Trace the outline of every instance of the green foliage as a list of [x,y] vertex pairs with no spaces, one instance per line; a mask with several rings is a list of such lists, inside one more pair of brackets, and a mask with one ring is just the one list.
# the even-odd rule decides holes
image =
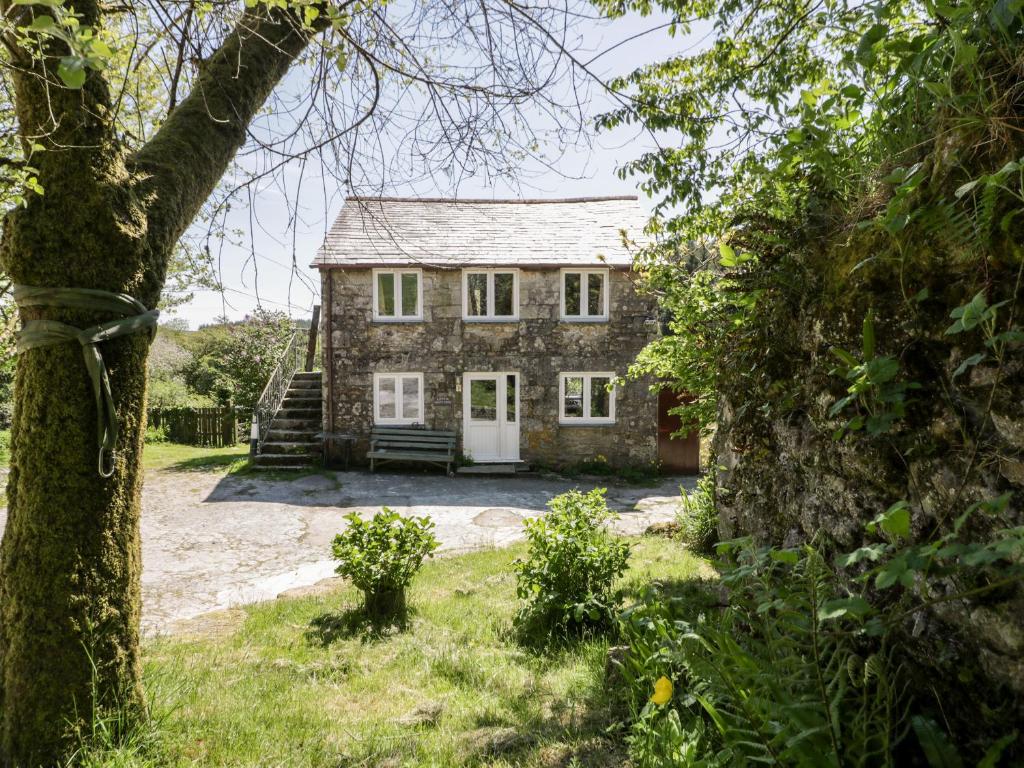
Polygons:
[[1011,311],[1005,328],[1001,330],[999,313],[1001,308],[1010,303],[1009,300],[1000,301],[990,306],[983,291],[975,294],[969,302],[953,309],[949,317],[955,321],[945,331],[945,336],[956,336],[964,333],[969,339],[976,331],[980,332],[983,343],[982,349],[965,357],[951,374],[951,381],[975,366],[993,361],[1002,366],[1007,349],[1024,341],[1024,333],[1015,322]]
[[186,383],[184,373],[187,368],[194,363],[194,358],[188,347],[190,335],[186,323],[183,329],[173,321],[161,324],[151,345],[147,365],[147,403],[149,408],[169,408],[208,407],[216,405],[213,399],[190,390]]
[[830,372],[842,376],[850,382],[846,395],[835,402],[829,410],[829,416],[836,416],[852,405],[858,412],[832,435],[837,439],[847,432],[864,429],[869,436],[876,436],[889,431],[895,422],[904,417],[908,391],[921,388],[916,382],[904,382],[897,379],[900,372],[899,362],[891,357],[876,354],[876,347],[873,312],[869,312],[864,320],[862,330],[862,349],[863,359],[859,360],[850,353],[835,346],[830,351],[840,362],[840,366]]
[[161,427],[148,426],[144,436],[144,440],[147,445],[154,444],[166,443],[170,440],[166,426],[159,426]]
[[[621,175],[645,175],[644,189],[683,212],[666,227],[693,242],[708,234],[716,238],[740,211],[754,212],[763,221],[788,219],[797,214],[810,196],[854,198],[873,182],[877,167],[889,165],[884,181],[894,189],[893,202],[882,216],[888,232],[899,233],[917,217],[903,208],[930,179],[929,167],[915,163],[908,150],[931,138],[928,119],[939,114],[967,128],[986,127],[1007,104],[996,97],[999,73],[985,68],[1011,44],[1020,27],[1020,3],[974,1],[951,7],[895,1],[873,5],[831,0],[810,6],[788,0],[758,3],[664,0],[604,0],[597,4],[613,15],[633,8],[647,14],[654,5],[673,15],[672,35],[709,29],[709,40],[663,62],[643,67],[612,84],[635,97],[598,121],[603,128],[639,122],[652,129],[679,131],[680,143],[648,153],[622,167]],[[974,187],[964,185],[962,195],[973,193]]]
[[[344,516],[349,526],[334,538],[332,546],[333,557],[339,561],[337,573],[350,579],[355,586],[363,592],[368,608],[373,608],[375,601],[395,595],[404,595],[404,590],[423,563],[438,547],[439,543],[433,534],[434,524],[429,517],[404,517],[385,506],[367,522],[354,513]],[[396,608],[400,610],[404,608],[404,598]]]
[[[948,532],[914,542],[910,507],[906,501],[899,501],[868,524],[867,532],[883,540],[867,544],[838,558],[837,566],[858,570],[860,581],[870,582],[878,591],[902,587],[906,593],[902,597],[910,606],[979,596],[1024,581],[1024,526],[997,527],[985,539],[973,540],[966,535],[977,517],[983,518],[980,525],[991,530],[992,523],[1004,519],[1012,495],[1008,493],[995,498],[974,503],[959,515]],[[959,587],[952,594],[947,589],[951,582]]]
[[718,540],[718,514],[715,505],[715,474],[707,473],[698,480],[696,489],[689,493],[682,493],[677,518],[680,528],[679,537],[684,544],[693,551],[702,554],[710,554]]
[[655,463],[624,465],[612,465],[604,455],[598,454],[594,458],[552,470],[571,478],[583,475],[589,475],[607,478],[613,481],[642,485],[656,482],[659,477],[659,466]]
[[716,419],[718,383],[721,359],[727,354],[730,335],[743,321],[749,307],[733,280],[711,268],[698,266],[688,257],[659,250],[641,256],[646,281],[650,287],[660,292],[659,302],[667,318],[667,332],[644,348],[630,368],[629,375],[634,378],[649,376],[660,382],[671,382],[672,390],[687,394],[686,401],[671,411],[681,417],[683,433],[696,429],[706,432]]
[[293,324],[284,313],[257,310],[242,322],[216,325],[203,328],[188,338],[194,359],[184,367],[184,379],[190,390],[212,399],[220,405],[233,405],[252,409],[277,365],[294,332]]
[[605,500],[605,489],[595,489],[586,493],[573,490],[555,497],[548,504],[548,514],[524,521],[529,548],[527,555],[514,562],[518,597],[526,602],[516,617],[517,628],[525,639],[536,640],[560,638],[585,630],[605,628],[612,625],[619,598],[613,590],[613,583],[626,569],[630,551],[630,545],[614,536],[605,528],[612,516]]
[[[904,687],[884,645],[874,650],[856,641],[861,610],[839,609],[850,604],[816,547],[787,550],[756,548],[746,539],[722,545],[736,558],[724,568],[722,580],[730,595],[725,609],[696,605],[693,600],[665,599],[656,593],[622,616],[623,632],[632,647],[625,666],[634,694],[634,708],[661,674],[676,682],[676,693],[666,706],[647,705],[633,723],[631,742],[635,751],[642,744],[645,752],[636,755],[640,765],[693,765],[726,766],[762,763],[781,765],[893,765],[893,751],[906,729]],[[648,735],[666,729],[683,734],[664,751]]]
[[[756,547],[749,538],[725,542],[718,549],[730,558],[720,565],[729,600],[723,609],[701,591],[687,597],[667,596],[655,588],[621,616],[622,633],[631,648],[622,666],[633,719],[630,742],[637,765],[734,765],[758,762],[786,765],[891,765],[917,750],[931,766],[962,765],[960,751],[933,719],[917,714],[908,662],[916,663],[897,642],[895,632],[902,621],[929,605],[978,597],[1024,579],[1024,528],[999,529],[982,541],[966,541],[963,534],[974,515],[997,519],[1010,500],[1005,496],[970,506],[957,521],[952,534],[916,543],[911,508],[899,501],[867,524],[866,533],[878,541],[836,558],[837,571],[828,567],[821,549],[813,544],[791,549]],[[655,681],[663,675],[676,683],[676,694],[666,706],[644,703]],[[986,746],[985,758],[991,766],[1017,740],[1015,733]],[[917,744],[906,738],[912,730]]]
[[195,408],[212,407],[217,404],[212,398],[192,392],[184,382],[176,376],[172,378],[151,378],[147,386],[147,403],[150,408],[172,409],[177,408]]
[[[810,678],[763,652],[778,622],[780,643],[805,661],[816,653],[807,640],[810,589],[829,596],[816,613],[825,637],[824,658],[880,658],[896,691],[906,679],[933,693],[909,702],[916,726],[903,745],[920,762],[945,752],[923,723],[935,723],[964,761],[981,759],[985,741],[1000,735],[1020,696],[996,684],[1008,676],[977,660],[979,649],[999,646],[1002,631],[974,618],[990,611],[1020,632],[1019,477],[1007,468],[1019,466],[1020,309],[1024,254],[1024,144],[1020,93],[1024,8],[1019,0],[970,0],[964,3],[738,2],[607,0],[609,13],[660,8],[674,19],[672,32],[707,34],[663,63],[638,70],[615,83],[632,97],[600,123],[608,128],[634,122],[667,133],[663,148],[626,165],[621,175],[640,174],[661,206],[650,228],[657,242],[639,251],[637,266],[656,291],[675,335],[651,345],[644,371],[721,404],[702,412],[734,460],[718,499],[735,516],[736,528],[774,542],[821,534],[812,550],[771,550],[778,564],[748,574],[765,580],[762,614],[733,593],[723,617],[733,616],[737,653],[719,624],[679,612],[658,625],[670,640],[696,634],[696,649],[674,651],[688,690],[706,683],[709,695],[678,710],[679,723],[664,734],[697,734],[687,711],[709,723],[735,763],[790,753],[821,765],[792,738],[799,733],[801,697],[788,687]],[[810,745],[831,733],[832,759],[856,763],[865,752],[847,747],[842,727],[857,720],[844,708],[833,718],[820,694],[807,712]],[[712,667],[710,648],[732,662],[738,691],[750,692],[752,712]],[[840,544],[858,548],[840,558],[836,573],[821,565]],[[941,702],[962,694],[963,706],[954,711]],[[905,499],[879,514],[878,499]],[[662,726],[657,713],[646,713],[651,728]],[[840,683],[826,664],[821,679]],[[901,716],[893,719],[904,732],[912,722]],[[739,734],[759,750],[736,743]]]

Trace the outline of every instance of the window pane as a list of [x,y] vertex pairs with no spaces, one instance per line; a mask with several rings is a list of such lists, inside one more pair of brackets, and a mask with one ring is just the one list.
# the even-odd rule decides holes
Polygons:
[[402,380],[402,417],[405,419],[420,420],[419,398],[420,396],[419,377],[404,377]]
[[610,415],[610,392],[606,389],[610,381],[608,377],[591,377],[590,382],[590,417],[595,418],[608,418]]
[[467,312],[468,316],[485,316],[487,313],[487,275],[479,273],[472,273],[467,276]]
[[496,273],[494,276],[494,290],[495,294],[494,303],[494,312],[496,316],[511,316],[515,314],[513,303],[514,273]]
[[381,377],[378,381],[378,418],[385,419],[391,419],[396,418],[396,381],[394,377]]
[[592,273],[588,275],[588,285],[587,314],[593,316],[599,316],[604,314],[604,289],[605,275]]
[[497,382],[494,378],[489,380],[471,380],[471,418],[475,420],[497,421],[496,410],[496,399]]
[[516,375],[509,374],[506,378],[506,421],[513,424],[516,420]]
[[583,383],[584,381],[582,377],[571,376],[565,378],[564,393],[564,416],[569,417],[583,417],[584,413],[583,404]]
[[564,278],[565,314],[568,316],[579,316],[581,313],[581,273],[565,273]]
[[378,314],[381,316],[393,317],[395,315],[394,296],[395,277],[394,273],[378,273],[377,277],[378,301]]
[[419,277],[418,273],[404,273],[401,275],[402,303],[402,315],[407,316],[415,316],[419,314],[418,301],[418,285]]

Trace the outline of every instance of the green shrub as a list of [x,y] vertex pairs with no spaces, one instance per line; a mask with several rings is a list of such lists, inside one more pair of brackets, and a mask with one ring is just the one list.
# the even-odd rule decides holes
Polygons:
[[[655,588],[620,617],[620,631],[629,649],[621,663],[626,698],[632,717],[630,745],[637,766],[724,766],[758,764],[809,766],[963,765],[960,750],[965,747],[980,764],[997,766],[1001,754],[1014,748],[1017,732],[982,733],[971,744],[955,745],[948,738],[943,710],[934,706],[934,689],[920,673],[920,651],[902,641],[898,626],[930,604],[993,593],[1024,577],[1024,527],[996,530],[981,542],[962,537],[970,516],[990,516],[1010,503],[1009,494],[970,506],[960,517],[960,531],[914,543],[910,508],[900,501],[866,525],[867,545],[836,558],[833,570],[816,544],[791,549],[761,548],[745,538],[720,544],[718,550],[730,558],[719,565],[729,604],[721,606],[721,593],[691,586],[692,593],[684,595],[675,587],[671,596]],[[674,694],[658,704],[649,701],[656,682],[663,676],[674,684]],[[916,591],[928,582],[941,585],[942,591]]]
[[677,513],[677,521],[680,527],[679,537],[692,551],[702,554],[710,554],[718,540],[718,515],[715,503],[715,479],[713,474],[707,473],[700,478],[694,491],[682,495]]
[[593,458],[582,461],[570,468],[573,473],[580,474],[587,474],[605,477],[613,476],[617,472],[604,455],[599,454]]
[[434,524],[429,517],[404,517],[385,507],[369,521],[364,521],[355,512],[345,516],[348,526],[346,530],[335,537],[332,547],[333,556],[340,562],[335,572],[350,579],[363,593],[366,612],[371,616],[383,618],[402,616],[406,610],[405,589],[426,558],[438,548],[439,544],[433,534]]
[[146,444],[168,443],[170,440],[168,429],[164,424],[158,427],[154,426],[148,426],[145,433],[144,440]]
[[[891,765],[894,747],[905,730],[903,688],[885,650],[861,647],[856,632],[863,627],[860,603],[843,598],[835,576],[816,549],[784,550],[757,549],[747,541],[736,544],[736,564],[724,568],[722,580],[729,589],[729,605],[724,608],[696,605],[693,600],[667,599],[656,593],[622,616],[622,631],[631,649],[623,665],[634,713],[663,674],[675,683],[675,696],[664,706],[645,705],[632,724],[630,743],[638,766],[692,765],[678,756],[699,751],[704,765]],[[679,725],[664,722],[675,717]]]
[[660,476],[659,464],[653,462],[642,464],[621,464],[617,465],[610,463],[604,455],[598,454],[594,458],[560,468],[561,472],[569,477],[576,477],[582,475],[589,475],[606,478],[630,484],[648,484],[657,481]]
[[526,535],[529,546],[526,557],[515,560],[514,566],[517,576],[517,595],[526,602],[516,617],[517,628],[525,639],[549,638],[613,625],[619,597],[612,589],[613,582],[625,571],[630,551],[629,545],[608,532],[605,526],[612,517],[605,500],[605,489],[597,489],[585,494],[576,490],[557,496],[549,502],[547,515],[525,521]]

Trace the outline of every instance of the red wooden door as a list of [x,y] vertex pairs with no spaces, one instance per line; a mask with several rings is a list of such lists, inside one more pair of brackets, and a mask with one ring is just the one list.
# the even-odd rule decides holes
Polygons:
[[658,456],[663,471],[691,474],[699,473],[699,434],[695,431],[689,432],[685,436],[671,437],[682,425],[680,417],[668,411],[686,401],[687,396],[667,389],[659,391],[658,414]]

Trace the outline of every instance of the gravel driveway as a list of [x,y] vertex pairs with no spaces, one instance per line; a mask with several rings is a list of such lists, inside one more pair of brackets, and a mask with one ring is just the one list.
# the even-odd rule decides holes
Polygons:
[[[522,538],[522,519],[542,513],[549,498],[573,487],[587,489],[607,483],[535,477],[445,477],[440,475],[349,472],[329,472],[288,480],[192,471],[152,471],[147,474],[143,495],[143,630],[149,634],[167,632],[176,621],[221,608],[272,598],[284,590],[311,584],[334,574],[329,556],[331,539],[343,526],[342,516],[350,511],[371,514],[386,505],[404,514],[428,515],[435,521],[442,550],[462,550],[505,545]],[[681,485],[692,489],[694,478],[665,478],[655,487],[609,487],[609,505],[622,514],[615,526],[622,533],[639,534],[652,522],[672,520]],[[6,510],[0,508],[0,531],[6,521]]]

